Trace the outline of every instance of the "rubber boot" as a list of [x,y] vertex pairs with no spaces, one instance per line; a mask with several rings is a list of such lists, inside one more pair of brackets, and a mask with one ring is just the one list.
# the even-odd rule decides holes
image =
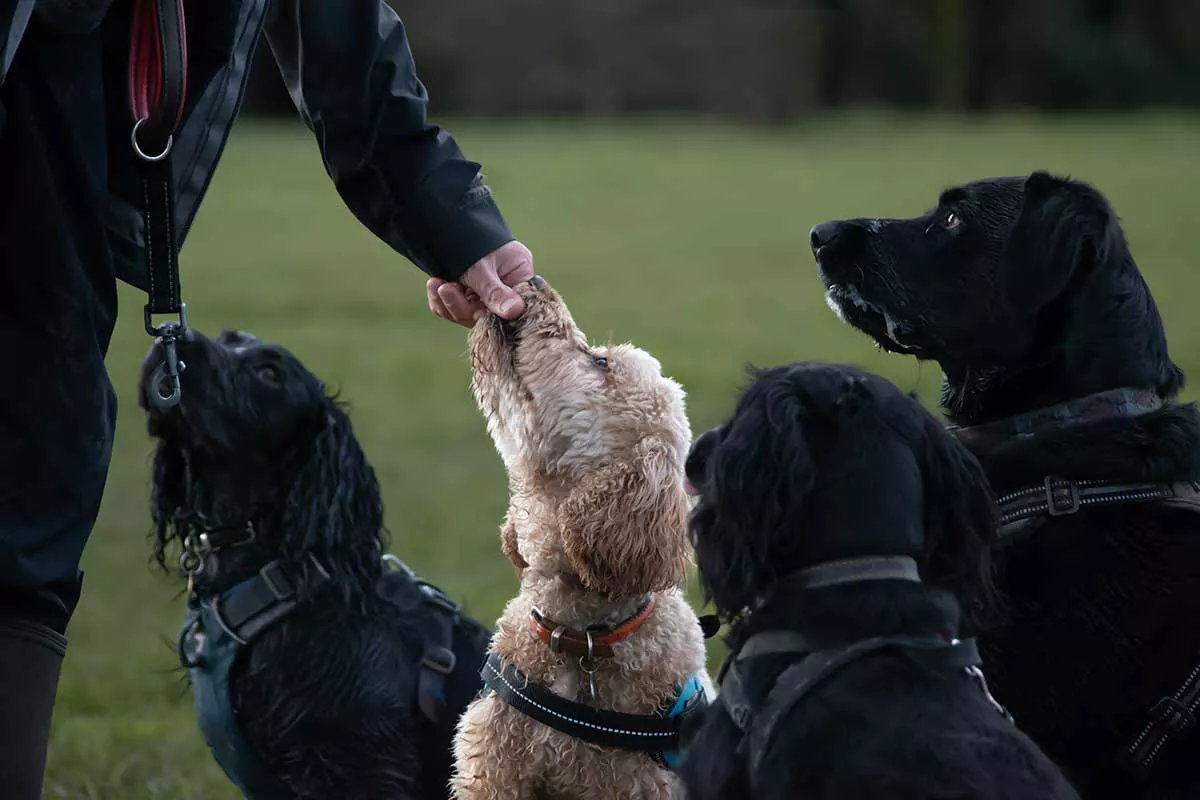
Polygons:
[[47,749],[56,691],[67,643],[65,636],[40,624],[14,617],[0,617],[0,788],[0,793],[7,800],[41,800]]

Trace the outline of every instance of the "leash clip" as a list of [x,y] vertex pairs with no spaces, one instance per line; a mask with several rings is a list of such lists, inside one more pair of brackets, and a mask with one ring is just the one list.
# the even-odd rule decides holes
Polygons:
[[[164,360],[151,374],[149,400],[156,408],[163,409],[170,408],[178,404],[181,398],[181,388],[180,375],[186,368],[186,364],[178,357],[176,342],[188,331],[186,305],[181,302],[178,321],[169,321],[154,327],[150,306],[146,305],[144,312],[145,328],[149,334],[161,340],[163,346]],[[168,392],[163,390],[164,383],[169,384]]]

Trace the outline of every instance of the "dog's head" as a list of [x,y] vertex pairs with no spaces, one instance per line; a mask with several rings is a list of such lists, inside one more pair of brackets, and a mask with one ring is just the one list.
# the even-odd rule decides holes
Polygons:
[[952,590],[967,611],[988,601],[990,590],[988,548],[996,530],[993,496],[978,462],[915,400],[884,379],[852,367],[802,363],[758,371],[727,423],[704,434],[693,446],[686,462],[687,480],[699,498],[691,516],[691,531],[703,588],[723,616],[734,618],[769,594],[782,576],[819,563],[854,557],[897,555],[915,558],[925,582]]
[[143,365],[139,383],[139,403],[146,412],[148,432],[156,440],[152,492],[156,558],[162,564],[171,541],[185,535],[192,525],[219,527],[254,524],[256,556],[289,560],[299,575],[308,575],[311,554],[346,587],[362,589],[373,582],[382,552],[382,505],[378,482],[358,443],[345,410],[291,352],[246,333],[226,331],[214,340],[191,330],[176,346],[184,367],[181,377],[182,394],[179,405],[163,410],[148,401],[164,354],[161,342],[153,344]]
[[949,380],[989,382],[1044,370],[1073,375],[1078,394],[1125,386],[1153,388],[1167,398],[1180,389],[1183,375],[1169,360],[1162,324],[1151,295],[1135,265],[1116,216],[1103,196],[1086,183],[1035,173],[1029,176],[984,179],[946,190],[929,212],[910,219],[855,219],[822,223],[811,229],[810,241],[829,305],[843,320],[872,336],[883,349],[941,362]]
[[[681,386],[662,374],[659,362],[646,352],[629,344],[591,347],[558,294],[540,278],[516,287],[526,303],[526,313],[511,323],[489,315],[473,328],[470,338],[473,393],[514,487],[514,502],[526,505],[509,509],[514,534],[504,540],[505,552],[520,570],[527,565],[543,573],[565,572],[577,576],[587,588],[615,597],[640,594],[680,584],[685,572],[687,498],[682,487],[682,463],[691,437]],[[554,517],[553,532],[513,518],[525,514]]]

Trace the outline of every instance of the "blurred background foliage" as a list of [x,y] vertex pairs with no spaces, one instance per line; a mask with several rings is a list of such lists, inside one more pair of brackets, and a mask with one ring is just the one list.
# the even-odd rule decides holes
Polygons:
[[[818,110],[858,105],[985,111],[1017,108],[1050,111],[1200,105],[1200,3],[1195,0],[566,0],[391,0],[407,26],[420,73],[441,115],[504,116],[536,114],[607,116],[643,112],[688,112],[756,122],[795,120]],[[261,49],[245,107],[252,113],[293,113],[265,46]]]

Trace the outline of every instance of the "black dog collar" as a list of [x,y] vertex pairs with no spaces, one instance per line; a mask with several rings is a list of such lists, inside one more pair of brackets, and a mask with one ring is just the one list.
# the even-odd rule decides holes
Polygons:
[[900,580],[920,583],[921,579],[915,559],[905,556],[866,556],[819,563],[786,575],[780,579],[771,594],[758,598],[757,607],[764,605],[770,597],[782,591],[800,591],[860,582],[880,580]]
[[968,446],[986,446],[998,444],[1009,439],[1030,437],[1046,430],[1106,419],[1119,418],[1133,418],[1161,409],[1165,402],[1154,390],[1133,388],[1120,388],[1073,399],[1063,403],[1037,409],[998,421],[968,427],[950,426],[946,429]]
[[849,583],[882,580],[898,580],[920,582],[919,570],[914,559],[906,556],[871,556],[824,562],[800,570],[785,577],[780,581],[797,590],[822,588]]

